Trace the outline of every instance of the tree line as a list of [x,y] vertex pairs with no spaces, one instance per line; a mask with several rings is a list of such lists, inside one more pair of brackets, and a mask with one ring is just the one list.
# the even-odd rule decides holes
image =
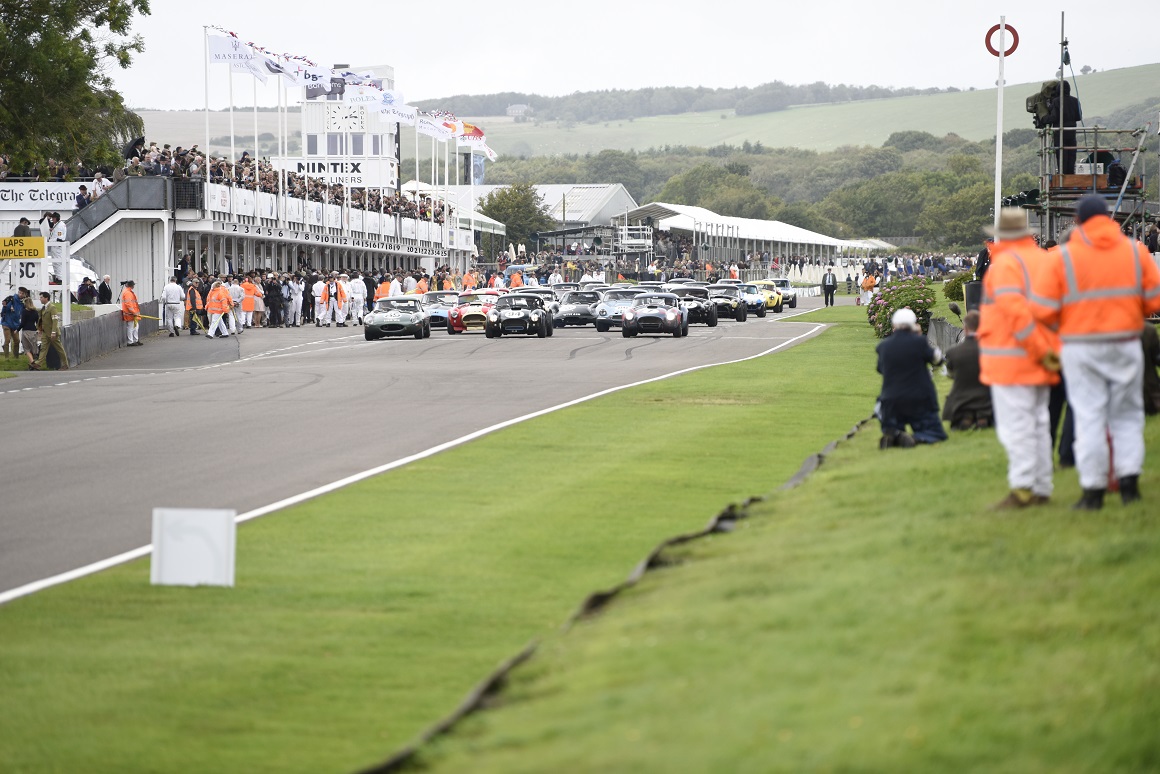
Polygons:
[[831,85],[821,82],[804,85],[790,85],[778,80],[754,87],[717,88],[695,87],[655,87],[627,90],[604,90],[581,92],[555,97],[515,92],[503,92],[485,95],[462,95],[416,102],[416,106],[424,110],[438,109],[447,110],[461,116],[502,116],[510,105],[524,104],[530,107],[536,120],[585,121],[601,121],[708,111],[735,110],[738,116],[779,111],[791,106],[886,98],[960,91],[952,86],[946,89],[887,88],[876,86]]

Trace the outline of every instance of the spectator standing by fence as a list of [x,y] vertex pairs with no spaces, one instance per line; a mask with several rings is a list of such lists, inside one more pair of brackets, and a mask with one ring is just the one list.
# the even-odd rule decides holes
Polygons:
[[53,312],[50,293],[40,292],[42,307],[39,315],[38,328],[40,334],[39,349],[39,354],[35,363],[30,366],[34,370],[44,370],[47,365],[47,356],[50,348],[56,351],[60,360],[60,370],[68,370],[69,366],[68,358],[60,339],[60,332]]
[[139,339],[139,331],[140,309],[138,299],[134,290],[135,284],[134,280],[129,280],[124,283],[120,298],[122,319],[125,326],[127,341],[127,346],[143,346]]

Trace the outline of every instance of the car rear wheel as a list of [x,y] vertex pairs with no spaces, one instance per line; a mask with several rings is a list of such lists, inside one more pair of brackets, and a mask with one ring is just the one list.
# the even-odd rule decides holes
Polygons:
[[633,333],[626,328],[622,328],[621,332],[623,338],[631,338]]
[[747,309],[743,307],[740,307],[737,312],[735,318],[737,322],[745,322],[747,319]]
[[710,310],[708,314],[706,323],[708,327],[716,327],[718,323],[718,314],[715,307]]
[[547,334],[548,337],[552,337],[554,335],[554,331],[556,326],[553,320],[552,324],[546,326]]
[[682,333],[682,336],[688,336],[689,328],[687,320],[683,320],[681,329]]
[[797,300],[796,295],[789,303],[789,305],[791,309],[795,309],[797,305]]
[[680,338],[682,335],[682,327],[678,324],[676,328],[673,330],[672,334],[674,338]]
[[767,314],[767,309],[763,306],[757,310],[756,315],[759,318],[765,318]]
[[773,307],[773,311],[776,313],[782,313],[783,309],[783,305],[782,304],[778,304]]
[[425,331],[424,326],[420,325],[414,335],[414,339],[421,340],[425,337],[424,334]]
[[546,320],[542,317],[537,323],[536,333],[537,337],[541,338],[545,338],[548,334],[548,328]]

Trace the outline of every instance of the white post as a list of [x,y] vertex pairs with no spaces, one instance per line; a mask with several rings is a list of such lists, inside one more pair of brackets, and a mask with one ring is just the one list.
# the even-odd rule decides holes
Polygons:
[[[203,25],[204,49],[204,93],[205,103],[204,112],[205,134],[204,158],[208,159],[210,134],[209,121],[209,55],[208,28]],[[208,183],[208,176],[204,167],[207,165],[203,164],[202,173]]]
[[230,157],[227,161],[227,168],[230,174],[230,209],[231,221],[236,217],[236,190],[234,190],[234,176],[233,163],[236,158],[235,135],[233,85],[233,71],[231,66],[229,73],[229,107],[230,129]]
[[1006,31],[1005,16],[1001,16],[999,35],[999,73],[997,85],[997,117],[995,165],[994,200],[994,220],[993,225],[996,229],[999,224],[1002,183],[1003,146],[1004,84],[1004,70],[1006,46]]
[[62,313],[62,326],[67,326],[71,324],[71,242],[62,242],[60,246],[62,258],[62,296],[61,301]]

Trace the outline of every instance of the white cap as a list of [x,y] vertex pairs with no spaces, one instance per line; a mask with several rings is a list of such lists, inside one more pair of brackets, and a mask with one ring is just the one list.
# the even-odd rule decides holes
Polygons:
[[910,309],[904,307],[894,312],[891,320],[893,328],[917,328],[917,318],[914,312]]

